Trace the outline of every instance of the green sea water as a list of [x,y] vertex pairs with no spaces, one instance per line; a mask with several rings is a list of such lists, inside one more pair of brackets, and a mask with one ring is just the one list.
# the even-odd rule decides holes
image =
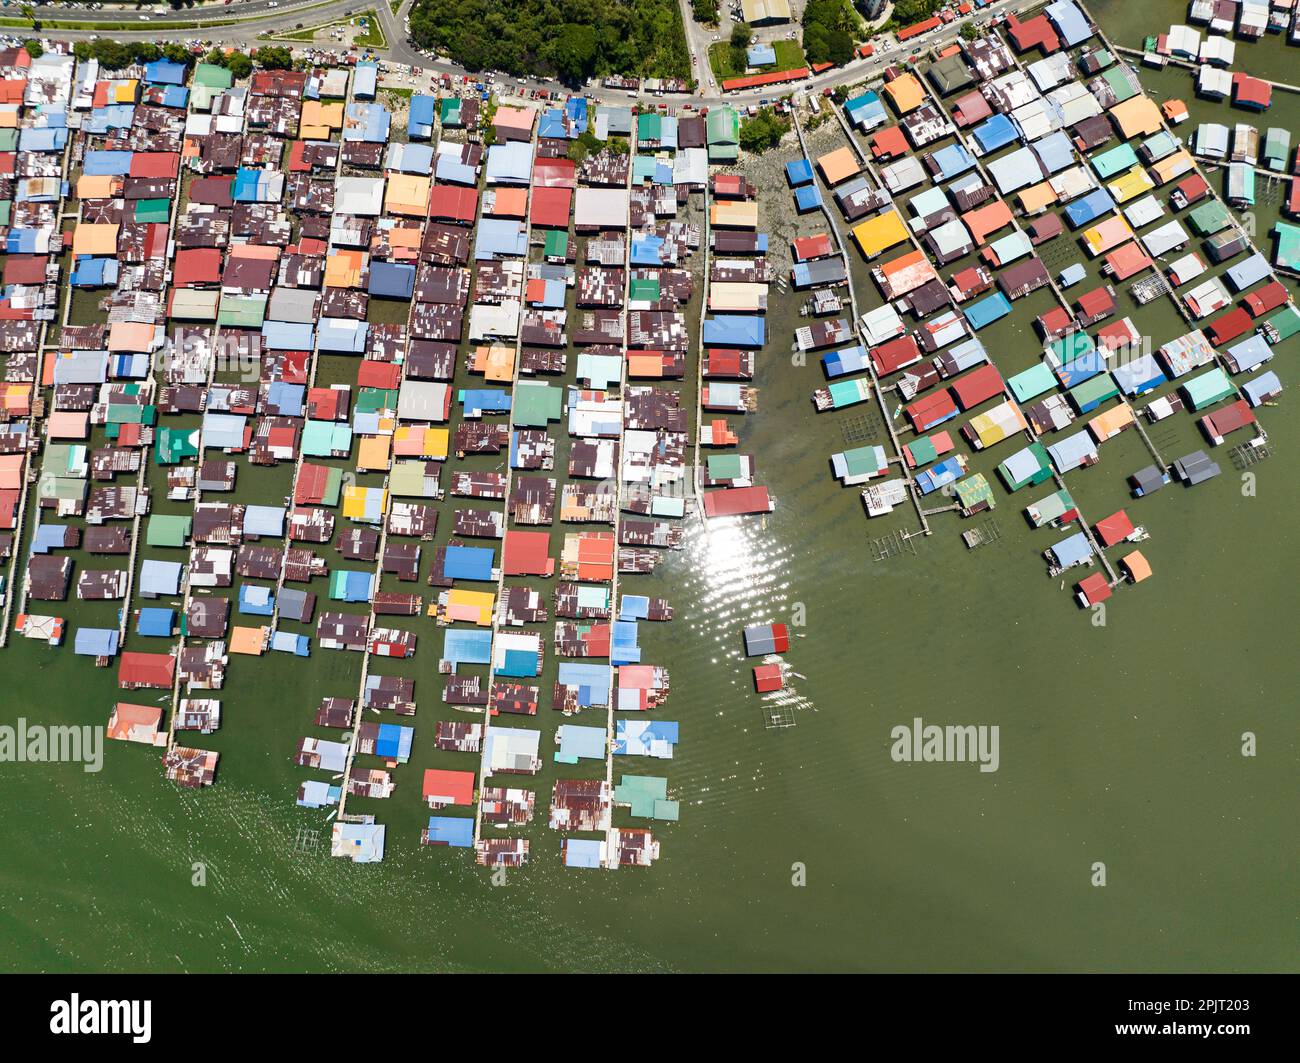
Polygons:
[[[609,970],[1294,970],[1300,937],[1295,920],[1296,696],[1296,416],[1293,391],[1261,414],[1275,455],[1257,466],[1253,494],[1223,453],[1224,475],[1190,492],[1176,486],[1135,504],[1124,477],[1150,459],[1132,431],[1105,445],[1101,465],[1066,478],[1090,520],[1123,506],[1150,531],[1151,581],[1116,591],[1100,628],[1045,571],[1039,552],[1060,534],[1028,529],[1019,510],[1046,487],[1009,497],[996,485],[998,542],[968,552],[959,536],[971,524],[944,513],[912,553],[873,563],[870,541],[916,525],[910,506],[868,523],[857,495],[830,477],[827,456],[845,448],[845,414],[816,416],[808,399],[821,371],[792,365],[784,350],[799,319],[795,298],[774,293],[756,414],[732,421],[779,505],[770,517],[704,528],[698,521],[653,577],[624,581],[623,590],[667,595],[677,612],[671,625],[641,624],[645,660],[670,666],[673,694],[658,716],[681,721],[682,740],[665,772],[682,804],[680,823],[655,827],[663,854],[650,870],[565,871],[544,817],[554,765],[541,774],[531,864],[497,883],[463,853],[419,847],[421,768],[466,765],[425,752],[437,705],[433,622],[420,620],[421,653],[383,672],[417,675],[416,758],[396,770],[397,793],[385,802],[348,801],[389,826],[384,863],[360,868],[295,846],[301,828],[322,829],[322,816],[293,807],[293,791],[308,774],[288,760],[320,696],[356,692],[358,655],[317,651],[308,664],[276,655],[231,659],[220,731],[195,743],[223,752],[218,785],[195,794],[163,782],[155,751],[112,744],[99,775],[68,765],[4,765],[0,773],[0,966],[7,970],[328,971]],[[102,724],[115,699],[114,672],[20,638],[0,653],[0,720]],[[891,727],[924,720],[1000,726],[1000,770],[987,775],[968,764],[896,764],[889,758]],[[803,619],[792,647],[794,727],[770,731],[740,648],[744,622]],[[994,360],[1014,373],[1039,350],[1020,303],[1017,314],[982,335]],[[289,467],[253,470],[240,462],[240,497],[274,502],[288,489]],[[1151,5],[1104,5],[1098,12],[1118,39],[1149,31]],[[1128,311],[1159,343],[1183,330],[1169,303]],[[1186,414],[1157,437],[1171,458],[1204,445]],[[355,362],[325,358],[324,381],[354,379]],[[1291,387],[1296,341],[1275,362]],[[858,262],[854,274],[868,306],[879,301]],[[973,460],[989,477],[1005,446]],[[1258,756],[1241,756],[1243,732],[1257,735]],[[1106,886],[1093,886],[1096,863],[1105,864]]]

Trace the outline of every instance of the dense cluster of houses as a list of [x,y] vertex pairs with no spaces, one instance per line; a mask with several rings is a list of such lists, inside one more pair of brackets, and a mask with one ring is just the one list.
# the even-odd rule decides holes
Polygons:
[[[1074,0],[1057,0],[1031,16],[1007,16],[1001,31],[950,46],[923,67],[891,67],[881,83],[852,94],[843,107],[844,125],[857,143],[790,166],[790,184],[815,191],[802,207],[834,203],[882,298],[856,321],[853,334],[828,339],[821,357],[828,384],[813,393],[817,410],[830,411],[875,401],[873,377],[905,431],[891,454],[888,439],[835,454],[831,466],[843,484],[860,485],[869,516],[886,514],[901,502],[943,492],[965,517],[992,509],[997,501],[988,475],[970,470],[971,454],[997,447],[997,477],[1009,493],[1043,483],[1067,500],[1062,476],[1099,463],[1103,446],[1126,430],[1185,409],[1194,413],[1209,445],[1264,438],[1253,409],[1276,398],[1282,385],[1267,366],[1277,345],[1300,329],[1300,312],[1223,200],[1242,206],[1231,169],[1218,196],[1131,67],[1111,51]],[[1013,349],[986,348],[981,334],[1029,299],[1041,348],[1029,364]],[[1131,480],[1137,497],[1179,476],[1192,485],[1218,472],[1217,464],[1194,455],[1140,470]],[[1133,315],[1154,299],[1172,300],[1187,330],[1146,344]],[[796,259],[834,260],[831,241],[812,236],[796,243]],[[1064,568],[1093,563],[1105,537],[1079,534],[1083,549]],[[1084,521],[1073,502],[1060,501],[1047,525]],[[1146,572],[1140,555],[1117,572]],[[825,274],[828,288],[844,281],[838,266]],[[1271,152],[1286,157],[1290,146],[1274,136]],[[1104,596],[1095,586],[1080,595],[1086,605]],[[1140,411],[1132,404],[1149,394],[1154,399]]]
[[[362,863],[383,858],[385,826],[347,801],[389,798],[416,745],[416,709],[438,697],[453,717],[422,725],[420,739],[460,766],[425,770],[426,845],[470,848],[484,866],[516,866],[527,860],[535,795],[528,781],[545,763],[598,766],[552,787],[547,823],[565,834],[561,858],[571,867],[649,865],[660,844],[643,822],[678,818],[663,776],[615,773],[623,758],[671,759],[679,725],[657,717],[670,692],[668,668],[642,659],[640,625],[671,621],[672,605],[621,581],[653,570],[699,503],[688,456],[699,434],[718,449],[735,443],[721,416],[706,430],[683,380],[694,375],[689,317],[704,236],[698,215],[712,162],[736,159],[738,118],[590,108],[583,98],[543,109],[455,97],[384,95],[373,67],[257,71],[242,85],[220,66],[162,61],[112,72],[56,52],[35,61],[19,50],[0,56],[8,248],[0,338],[5,354],[0,544],[18,584],[18,631],[92,658],[135,698],[113,707],[111,736],[162,748],[167,777],[187,788],[213,784],[220,755],[184,742],[222,726],[220,691],[242,658],[285,654],[284,676],[318,653],[359,653],[360,685],[322,699],[293,759],[312,773],[298,789],[300,807],[332,810],[331,852]],[[732,411],[758,341],[713,345],[714,409]],[[747,512],[748,460],[726,459],[708,482],[706,512]],[[723,259],[718,298],[727,312],[764,271],[757,246]],[[548,759],[537,715],[555,711],[554,752]],[[588,130],[610,144],[594,153],[573,149]],[[441,646],[421,646],[419,623],[428,620]],[[415,675],[388,670],[412,657],[425,663]]]

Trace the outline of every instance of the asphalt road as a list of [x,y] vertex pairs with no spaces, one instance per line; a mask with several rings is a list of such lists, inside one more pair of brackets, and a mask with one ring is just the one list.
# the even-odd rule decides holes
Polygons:
[[[914,50],[942,47],[957,39],[963,24],[1030,7],[1035,0],[1000,0],[905,46],[897,46],[891,36],[876,37],[877,53],[796,83],[777,85],[749,92],[722,94],[708,67],[708,47],[714,34],[694,21],[689,0],[679,0],[699,91],[689,98],[676,94],[660,97],[641,95],[650,101],[702,107],[725,103],[741,108],[790,93],[809,94],[870,79]],[[166,32],[141,21],[139,30],[112,30],[113,39],[162,41],[202,39],[245,49],[256,46],[258,35],[271,30],[293,29],[300,22],[309,27],[354,14],[363,0],[339,0],[317,7],[312,0],[283,0],[272,10],[269,0],[245,0],[241,3],[152,16],[154,22],[266,15],[245,23]],[[461,76],[469,72],[447,60],[433,59],[406,43],[404,20],[414,0],[405,0],[395,15],[386,0],[375,0],[374,6],[389,46],[376,52],[384,59],[395,63],[421,67],[425,72]],[[50,20],[130,22],[134,10],[110,9],[91,11],[37,5],[38,13]],[[572,91],[556,81],[498,78],[495,87],[501,95],[522,94],[539,89],[566,94]],[[627,103],[627,91],[606,89],[592,83],[584,94],[597,102]],[[93,30],[50,30],[51,38],[78,40],[101,35]]]

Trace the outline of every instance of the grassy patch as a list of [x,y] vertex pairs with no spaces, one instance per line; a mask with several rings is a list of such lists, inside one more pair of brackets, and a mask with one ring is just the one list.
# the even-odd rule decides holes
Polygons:
[[379,21],[379,17],[373,9],[360,15],[368,20],[365,31],[357,36],[355,43],[360,46],[378,49],[387,48],[388,44]]
[[[771,43],[776,53],[776,63],[755,68],[753,73],[763,73],[801,68],[807,65],[803,50],[799,42],[794,40],[779,40]],[[738,68],[733,60],[733,53],[728,41],[713,43],[709,51],[710,66],[716,79],[721,80],[745,76],[749,72],[742,62]]]
[[370,49],[385,49],[388,43],[380,25],[378,16],[373,9],[351,18],[335,20],[326,23],[296,31],[283,31],[269,30],[259,35],[259,39],[312,43],[318,35],[338,27],[351,25],[357,18],[365,17],[368,21],[365,31],[358,33],[352,42],[358,47]]

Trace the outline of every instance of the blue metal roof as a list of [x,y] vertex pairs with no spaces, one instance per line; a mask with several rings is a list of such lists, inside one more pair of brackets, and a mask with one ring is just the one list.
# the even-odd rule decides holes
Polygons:
[[74,654],[97,657],[102,656],[115,656],[118,650],[119,638],[118,630],[114,628],[99,628],[79,627],[74,635]]
[[175,611],[169,608],[155,607],[144,607],[139,610],[136,627],[136,634],[147,637],[160,637],[167,638],[171,636],[175,617]]
[[430,816],[428,822],[427,844],[469,848],[473,846],[474,820],[469,817]]
[[493,548],[449,545],[446,549],[443,568],[443,577],[458,580],[493,581],[494,552]]

